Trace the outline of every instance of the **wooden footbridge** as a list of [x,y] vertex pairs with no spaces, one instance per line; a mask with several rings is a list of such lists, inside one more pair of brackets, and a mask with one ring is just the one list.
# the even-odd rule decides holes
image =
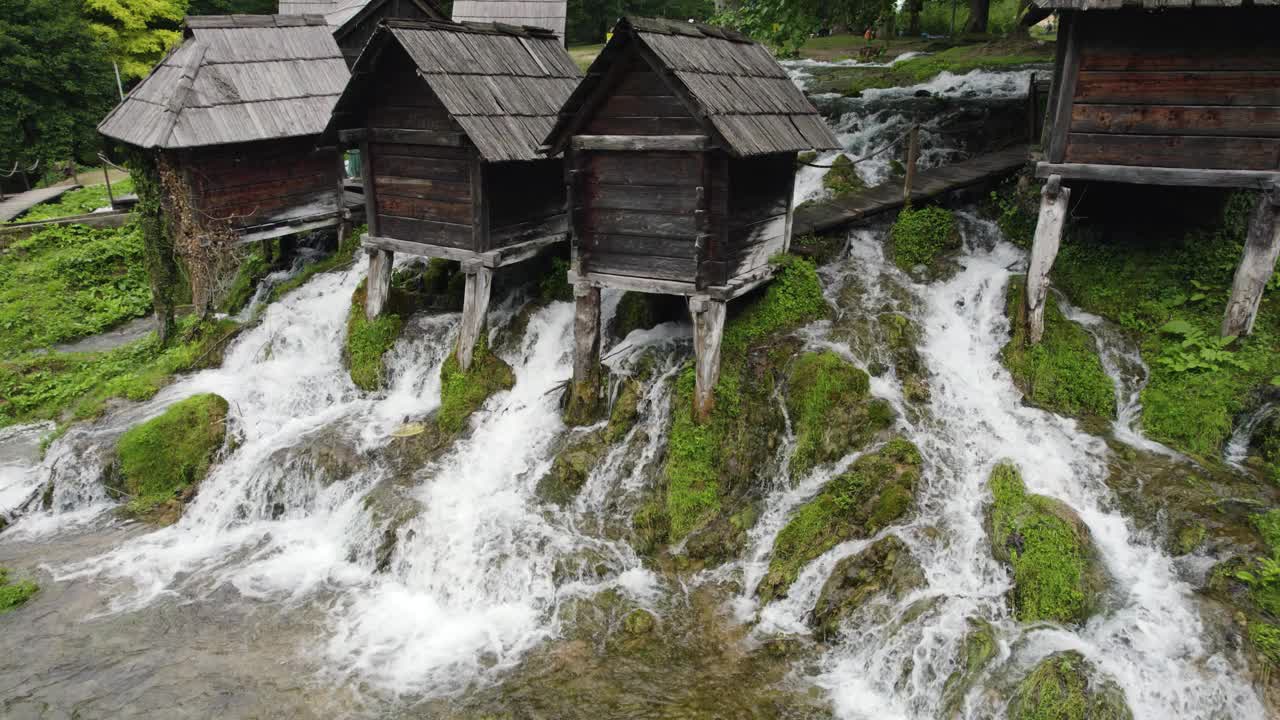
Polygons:
[[21,193],[6,196],[0,199],[0,222],[7,222],[21,215],[36,205],[55,200],[71,190],[79,189],[81,186],[76,183],[29,190]]
[[[815,201],[797,208],[794,215],[793,229],[796,234],[820,233],[838,229],[846,225],[887,211],[899,209],[905,205],[906,195],[903,181],[891,181],[836,199]],[[911,182],[910,196],[912,203],[918,205],[924,201],[950,192],[1001,178],[1015,171],[1027,163],[1030,149],[1028,145],[1020,144],[999,151],[983,154],[955,164],[919,171]]]

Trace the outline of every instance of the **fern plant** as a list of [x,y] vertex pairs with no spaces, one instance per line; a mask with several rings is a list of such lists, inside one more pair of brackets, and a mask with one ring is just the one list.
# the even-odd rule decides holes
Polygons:
[[1184,319],[1174,319],[1160,328],[1162,333],[1178,337],[1180,341],[1166,346],[1157,360],[1159,364],[1177,373],[1207,371],[1217,371],[1226,366],[1248,371],[1248,364],[1236,356],[1228,347],[1236,340],[1235,336],[1220,337],[1212,336]]

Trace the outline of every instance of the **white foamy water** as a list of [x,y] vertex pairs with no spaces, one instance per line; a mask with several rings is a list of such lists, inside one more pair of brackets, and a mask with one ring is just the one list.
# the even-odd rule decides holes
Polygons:
[[1250,442],[1261,423],[1267,420],[1280,411],[1280,406],[1275,403],[1265,403],[1247,417],[1236,427],[1224,449],[1224,461],[1238,469],[1243,469],[1249,450]]

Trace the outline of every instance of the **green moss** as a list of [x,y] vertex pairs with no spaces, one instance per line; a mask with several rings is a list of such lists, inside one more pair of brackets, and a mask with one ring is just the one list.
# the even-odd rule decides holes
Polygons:
[[1026,316],[1024,309],[1025,280],[1016,279],[1010,282],[1007,293],[1007,313],[1012,327],[1011,340],[1001,351],[1001,359],[1027,400],[1038,407],[1063,415],[1074,417],[1090,416],[1108,419],[1115,418],[1116,406],[1114,383],[1103,367],[1092,336],[1076,323],[1069,320],[1062,314],[1053,295],[1048,295],[1045,311],[1045,330],[1041,343],[1028,346]]
[[904,542],[893,534],[877,541],[862,551],[838,562],[824,584],[810,618],[810,625],[827,638],[840,633],[844,618],[854,613],[878,596],[886,595],[895,602],[901,600],[910,592],[926,585],[923,570]]
[[765,600],[784,596],[805,565],[838,544],[850,539],[873,535],[906,514],[914,500],[916,487],[920,478],[921,458],[916,447],[904,438],[893,438],[879,451],[861,457],[844,473],[830,481],[815,498],[799,508],[775,539],[768,574],[756,592]]
[[556,301],[573,301],[573,287],[568,283],[567,274],[570,265],[566,259],[558,257],[551,260],[550,271],[540,278],[538,284],[538,295],[540,300],[545,303]]
[[1112,682],[1089,683],[1087,661],[1077,652],[1065,652],[1052,655],[1040,662],[1018,686],[1008,709],[1009,720],[1132,720],[1132,715],[1124,701],[1123,694]]
[[841,153],[832,161],[831,166],[822,179],[823,186],[828,190],[833,198],[839,198],[866,188],[865,183],[856,171],[856,167],[848,156]]
[[999,651],[994,627],[985,620],[971,617],[968,621],[969,629],[961,645],[960,651],[959,666],[948,676],[943,689],[943,716],[949,718],[958,716],[965,697]]
[[988,212],[995,220],[1005,238],[1012,243],[1027,249],[1031,248],[1038,219],[1039,196],[1032,183],[1028,182],[1026,176],[1019,176],[1004,183],[990,194]]
[[5,568],[0,568],[0,615],[8,612],[26,603],[39,589],[38,585],[32,581],[28,580],[14,582],[9,579],[9,571]]
[[[668,437],[667,456],[663,471],[666,488],[666,510],[670,541],[678,541],[716,515],[721,509],[722,472],[731,472],[740,465],[729,460],[745,451],[737,446],[739,439],[750,435],[752,429],[744,428],[741,422],[761,422],[761,417],[744,419],[743,376],[746,371],[748,347],[768,337],[824,316],[829,312],[814,266],[806,260],[790,256],[774,258],[778,271],[764,293],[727,323],[722,342],[721,375],[714,392],[715,406],[709,421],[699,422],[693,411],[695,380],[693,368],[687,368],[679,377],[672,398],[672,425]],[[767,387],[753,383],[746,391],[753,395],[768,391]]]
[[943,208],[932,206],[919,209],[907,208],[901,211],[890,232],[893,248],[893,258],[896,265],[903,270],[910,270],[920,265],[932,266],[941,252],[960,247],[961,240],[955,218],[952,212]]
[[989,483],[993,498],[988,517],[989,537],[995,557],[1011,565],[1014,576],[1013,603],[1016,617],[1023,622],[1048,621],[1079,623],[1086,618],[1095,605],[1101,582],[1087,528],[1064,504],[1050,498],[1027,493],[1018,468],[1008,463],[999,465],[993,470]]
[[622,296],[617,307],[611,328],[611,334],[620,339],[626,338],[632,331],[652,328],[660,322],[653,301],[654,296],[650,294],[631,291],[627,291]]
[[463,372],[457,362],[456,353],[451,353],[441,369],[441,404],[436,418],[439,427],[449,433],[460,432],[465,426],[468,419],[492,394],[513,387],[515,380],[511,367],[489,349],[487,337],[483,332],[473,353],[472,366],[468,371]]
[[799,476],[819,464],[835,461],[870,441],[876,433],[886,428],[893,421],[893,411],[885,402],[869,399],[869,377],[861,370],[831,351],[803,354],[794,364],[787,393],[787,404],[797,444],[791,459],[791,471]]
[[117,464],[113,483],[131,498],[127,508],[132,514],[145,515],[170,502],[197,486],[207,473],[217,452],[225,442],[228,402],[218,395],[206,394],[191,397],[174,404],[159,416],[126,431],[116,443]]
[[268,259],[264,257],[260,247],[256,244],[251,251],[241,261],[238,269],[219,306],[219,311],[230,314],[237,312],[250,302],[253,296],[257,285],[270,271],[271,265]]
[[79,420],[97,416],[111,397],[139,401],[149,399],[178,372],[217,365],[226,346],[240,328],[231,320],[200,323],[193,317],[180,323],[178,341],[165,348],[153,334],[136,342],[106,352],[30,354],[10,360],[0,360],[0,426],[40,420]]
[[402,330],[403,322],[400,316],[388,310],[372,321],[368,320],[366,313],[366,284],[362,282],[354,292],[347,322],[347,333],[344,348],[344,359],[355,385],[365,391],[373,392],[382,389],[385,379],[384,356],[394,345]]

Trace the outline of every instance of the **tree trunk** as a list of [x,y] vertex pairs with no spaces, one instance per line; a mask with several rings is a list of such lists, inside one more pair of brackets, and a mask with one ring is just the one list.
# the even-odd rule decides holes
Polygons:
[[990,7],[990,0],[970,0],[969,7],[970,14],[964,30],[965,33],[986,33],[988,28]]
[[128,164],[139,200],[135,211],[139,218],[144,242],[144,265],[149,277],[157,326],[157,334],[162,344],[168,344],[175,329],[176,294],[181,281],[171,233],[163,187],[160,181],[156,157],[151,153],[139,150],[131,153]]
[[908,0],[909,16],[909,21],[907,31],[907,35],[911,37],[918,37],[921,35],[920,14],[923,8],[923,0]]

